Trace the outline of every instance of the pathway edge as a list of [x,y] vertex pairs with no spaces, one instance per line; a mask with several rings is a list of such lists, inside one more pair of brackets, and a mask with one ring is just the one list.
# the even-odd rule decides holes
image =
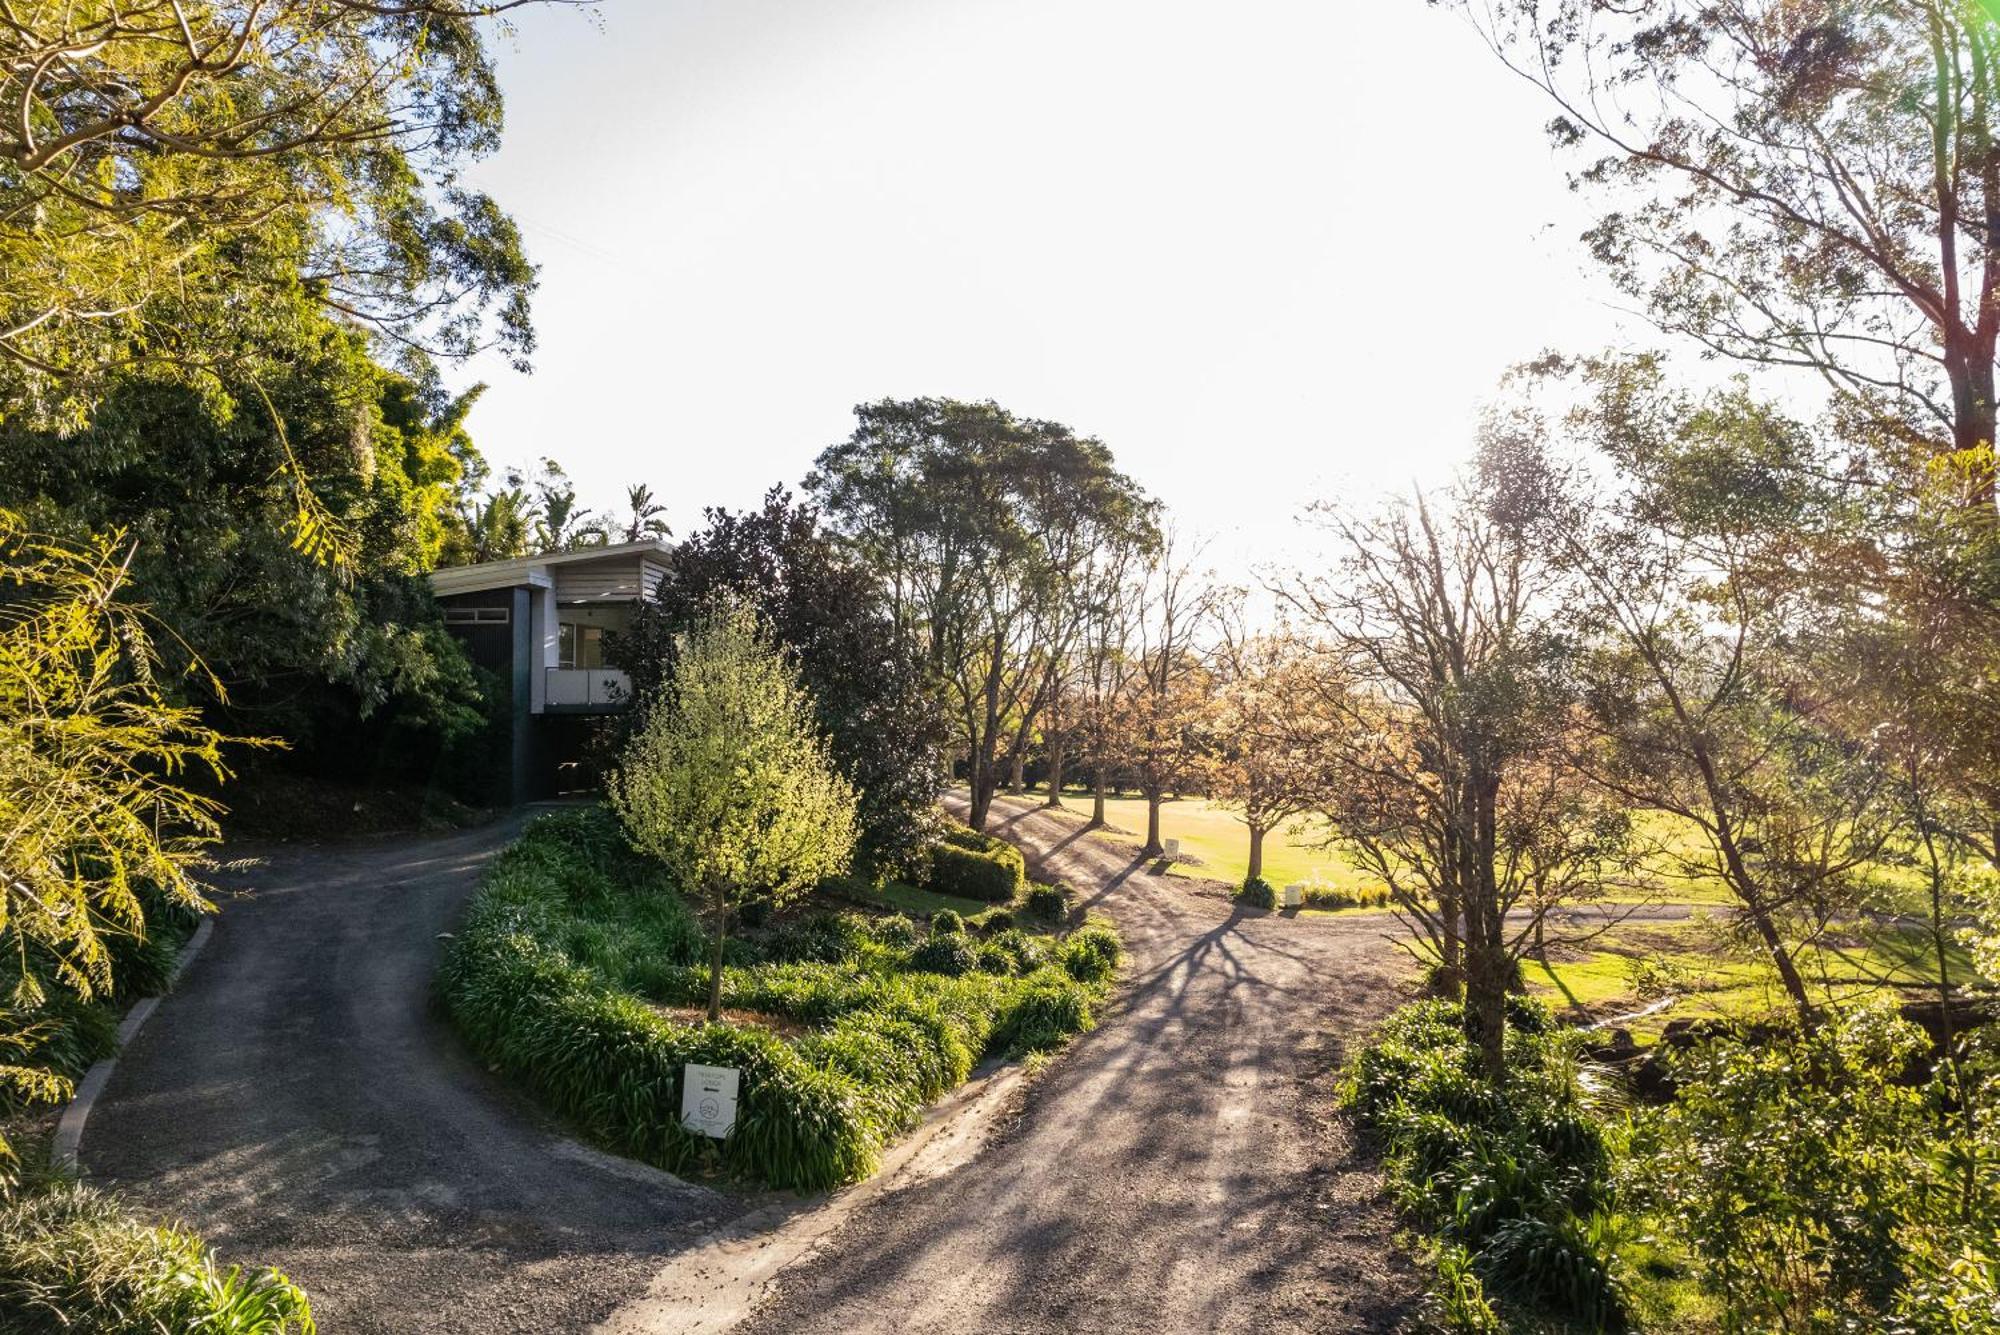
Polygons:
[[161,994],[141,999],[125,1016],[117,1032],[117,1051],[93,1064],[78,1084],[74,1096],[61,1115],[52,1143],[51,1160],[59,1172],[77,1174],[81,1139],[92,1108],[111,1078],[119,1057],[164,998],[171,994],[213,933],[214,917],[204,917],[178,956],[166,989]]

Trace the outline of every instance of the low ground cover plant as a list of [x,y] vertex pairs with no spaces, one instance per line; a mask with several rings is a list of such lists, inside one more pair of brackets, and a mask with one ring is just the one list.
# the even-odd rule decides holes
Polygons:
[[1390,904],[1392,896],[1388,886],[1379,884],[1371,885],[1359,884],[1346,886],[1308,883],[1302,892],[1304,906],[1311,908],[1332,909],[1355,907],[1381,907]]
[[[883,1147],[989,1054],[1046,1049],[1087,1028],[1122,953],[1115,931],[1096,920],[1056,943],[1005,927],[979,942],[958,923],[933,921],[922,939],[908,917],[815,912],[733,940],[720,975],[720,1005],[729,1014],[767,1017],[769,1023],[692,1023],[684,1016],[708,999],[707,941],[693,912],[658,866],[631,853],[609,813],[593,808],[544,816],[493,863],[439,970],[439,1000],[476,1052],[608,1147],[677,1172],[713,1166],[775,1186],[821,1190],[871,1173]],[[689,1061],[740,1069],[737,1129],[718,1145],[679,1126],[681,1066]]]
[[12,1335],[63,1335],[85,1331],[98,1335],[156,1335],[160,1332],[213,1332],[217,1335],[312,1335],[315,1329],[307,1296],[281,1272],[222,1266],[199,1238],[181,1228],[146,1226],[123,1212],[108,1196],[71,1184],[57,1184],[0,1204],[0,1327]]
[[1580,1076],[1581,1035],[1555,1027],[1539,1003],[1516,997],[1507,1036],[1508,1080],[1497,1086],[1485,1078],[1459,1002],[1435,999],[1408,1005],[1385,1022],[1350,1070],[1345,1099],[1383,1149],[1385,1172],[1397,1202],[1433,1236],[1441,1323],[1462,1330],[1500,1330],[1495,1304],[1581,1323],[1586,1329],[1623,1330],[1628,1322],[1628,1300],[1612,1268],[1607,1241],[1613,1231],[1611,1153]]
[[1387,1020],[1348,1070],[1346,1100],[1381,1148],[1392,1193],[1423,1230],[1437,1275],[1431,1300],[1435,1324],[1460,1332],[1541,1328],[1551,1321],[1582,1330],[1813,1332],[1875,1330],[1921,1335],[2000,1330],[2000,1158],[1993,1037],[1978,1033],[1945,1053],[1884,1000],[1820,1018],[1716,1031],[1698,1044],[1664,1051],[1673,1097],[1656,1108],[1625,1099],[1614,1072],[1584,1059],[1585,1034],[1553,1026],[1537,1001],[1511,1000],[1505,1081],[1483,1078],[1458,1002],[1431,999],[1405,1007]]

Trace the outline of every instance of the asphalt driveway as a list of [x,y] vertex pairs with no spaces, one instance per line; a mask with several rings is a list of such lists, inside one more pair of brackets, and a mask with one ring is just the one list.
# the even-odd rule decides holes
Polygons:
[[276,850],[259,867],[231,875],[213,938],[122,1058],[84,1133],[80,1161],[92,1181],[117,1188],[145,1213],[188,1220],[232,1259],[277,1265],[307,1287],[327,1335],[579,1331],[640,1289],[664,1256],[747,1203],[578,1146],[470,1058],[427,1003],[441,933],[452,928],[486,858],[519,831],[519,817],[459,836]]
[[[1024,1105],[983,1152],[953,1171],[874,1196],[814,1256],[789,1270],[746,1328],[761,1331],[1293,1331],[1390,1329],[1407,1312],[1417,1281],[1396,1254],[1377,1175],[1329,1113],[1331,1073],[1366,1026],[1402,996],[1407,965],[1382,937],[1382,917],[1291,920],[1243,911],[1154,875],[1131,850],[1081,833],[1079,818],[1002,802],[994,826],[1119,923],[1130,953],[1125,981],[1097,1028],[1031,1083]],[[187,1219],[231,1258],[277,1265],[309,1288],[325,1332],[580,1332],[638,1296],[677,1252],[761,1201],[709,1190],[579,1146],[469,1057],[427,1003],[441,933],[450,930],[486,859],[518,831],[522,817],[461,836],[279,851],[235,875],[211,943],[124,1055],[82,1139],[83,1168],[152,1215]]]

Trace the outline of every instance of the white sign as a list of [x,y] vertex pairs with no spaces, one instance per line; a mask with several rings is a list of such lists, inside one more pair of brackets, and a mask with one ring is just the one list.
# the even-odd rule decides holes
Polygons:
[[1164,839],[1164,856],[1169,859],[1178,859],[1180,851],[1180,841],[1176,838]]
[[735,1122],[739,1074],[738,1069],[707,1066],[690,1063],[684,1066],[682,1121],[684,1126],[718,1139],[727,1137]]
[[1283,907],[1290,908],[1298,908],[1303,906],[1303,895],[1305,887],[1302,883],[1294,883],[1286,886],[1283,893]]

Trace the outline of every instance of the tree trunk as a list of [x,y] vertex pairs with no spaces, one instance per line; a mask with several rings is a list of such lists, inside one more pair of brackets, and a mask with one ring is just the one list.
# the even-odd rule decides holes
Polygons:
[[993,796],[993,785],[991,770],[975,763],[972,769],[968,815],[968,825],[975,830],[984,832]]
[[[1996,414],[1993,353],[1988,340],[1975,330],[1962,330],[1954,320],[1946,329],[1945,361],[1953,398],[1954,446],[1966,460],[1976,457],[1979,451],[1995,447]],[[1992,466],[1982,468],[1970,478],[1972,489],[1968,502],[1991,517],[1996,505],[1996,479]]]
[[1160,833],[1160,809],[1162,801],[1162,793],[1156,790],[1147,792],[1148,816],[1147,840],[1141,854],[1148,856],[1157,856],[1164,851]]
[[715,923],[714,939],[711,955],[711,970],[707,1014],[708,1021],[712,1023],[719,1021],[721,1013],[723,955],[728,915],[726,893],[719,888],[713,893],[713,915]]
[[1025,745],[1016,745],[1010,758],[1010,771],[1007,794],[1017,796],[1022,795],[1025,790],[1024,765],[1025,761]]
[[1263,847],[1265,831],[1259,824],[1251,823],[1249,827],[1250,842],[1248,867],[1245,880],[1261,879],[1263,869]]
[[1746,909],[1768,954],[1777,970],[1788,995],[1792,1000],[1802,1020],[1811,1021],[1817,1013],[1791,955],[1785,948],[1782,937],[1766,908],[1759,902],[1746,905]]
[[1439,942],[1439,986],[1434,989],[1439,996],[1461,997],[1465,977],[1463,940],[1463,924],[1459,899],[1454,894],[1440,893],[1438,897],[1438,917],[1442,927],[1442,938]]
[[1048,789],[1045,806],[1049,808],[1059,808],[1063,806],[1062,796],[1064,753],[1061,734],[1052,732],[1049,736],[1048,767],[1047,781]]
[[1104,767],[1100,765],[1094,770],[1093,781],[1093,812],[1089,823],[1092,828],[1101,827],[1106,824],[1107,779]]
[[1504,1077],[1505,1003],[1511,977],[1510,961],[1504,948],[1480,942],[1470,947],[1467,956],[1465,1014],[1480,1053],[1483,1070],[1489,1079],[1497,1082]]

